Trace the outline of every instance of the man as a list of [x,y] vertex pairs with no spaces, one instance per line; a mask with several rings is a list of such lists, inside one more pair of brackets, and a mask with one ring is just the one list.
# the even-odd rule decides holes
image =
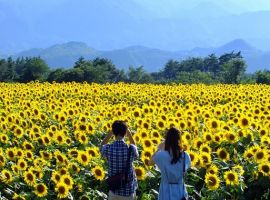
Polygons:
[[[119,189],[113,191],[109,191],[109,200],[132,200],[136,199],[135,191],[137,187],[137,181],[135,172],[132,163],[134,160],[139,158],[139,156],[135,142],[130,131],[129,130],[127,125],[124,121],[116,120],[112,125],[112,132],[109,132],[107,136],[104,139],[101,144],[101,155],[107,159],[108,167],[108,176],[110,177],[122,172],[126,169],[127,162],[129,150],[129,146],[124,142],[124,137],[127,136],[130,142],[130,160],[129,164],[128,175],[132,180]],[[114,134],[115,140],[112,144],[107,144],[110,139]]]

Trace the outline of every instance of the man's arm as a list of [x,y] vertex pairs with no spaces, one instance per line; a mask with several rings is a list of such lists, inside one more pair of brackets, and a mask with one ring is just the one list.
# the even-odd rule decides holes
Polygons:
[[127,136],[130,142],[130,144],[136,145],[131,133],[129,129],[127,131]]
[[112,131],[109,131],[109,132],[106,136],[101,143],[100,147],[101,145],[101,147],[106,144],[108,143],[112,136],[113,136]]

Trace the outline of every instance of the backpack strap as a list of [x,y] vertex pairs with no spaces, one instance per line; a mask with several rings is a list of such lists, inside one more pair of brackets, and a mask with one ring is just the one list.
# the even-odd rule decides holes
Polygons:
[[184,183],[185,169],[185,152],[183,151],[184,156],[183,161],[183,193],[184,191]]
[[131,146],[129,146],[128,149],[128,156],[125,169],[125,175],[127,177],[125,177],[127,181],[128,177],[129,165],[130,164],[131,156]]

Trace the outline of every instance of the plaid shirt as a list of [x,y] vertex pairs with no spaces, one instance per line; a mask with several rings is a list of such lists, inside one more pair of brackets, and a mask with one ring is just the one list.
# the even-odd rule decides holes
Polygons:
[[[129,146],[123,141],[125,140],[116,140],[111,144],[107,144],[102,146],[101,148],[101,152],[102,156],[106,158],[108,163],[108,175],[109,177],[115,175],[124,171],[126,167],[126,163],[128,158],[128,148]],[[130,160],[129,164],[128,175],[131,178],[133,175],[132,181],[128,183],[125,187],[121,188],[118,190],[113,191],[114,194],[122,196],[131,196],[135,191],[137,187],[137,182],[136,175],[134,169],[132,165],[133,160],[137,159],[140,157],[139,156],[136,145],[130,145],[131,149]]]

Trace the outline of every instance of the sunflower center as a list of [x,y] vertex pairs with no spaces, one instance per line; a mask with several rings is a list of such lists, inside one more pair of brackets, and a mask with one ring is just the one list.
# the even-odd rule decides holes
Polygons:
[[248,125],[248,121],[245,117],[243,120],[242,118],[242,124],[243,126],[247,126]]
[[235,179],[235,175],[231,173],[229,175],[228,173],[228,178],[230,181],[234,181]]
[[66,191],[64,186],[60,186],[58,189],[58,191],[60,194],[64,194],[65,192]]
[[262,166],[262,171],[266,172],[264,173],[269,173],[270,169],[269,170],[269,166],[265,165]]
[[37,186],[37,190],[39,193],[43,193],[45,190],[44,186],[43,185],[39,185]]
[[96,168],[95,173],[97,176],[101,176],[102,174],[101,170],[97,169]]
[[87,160],[87,156],[86,155],[82,155],[81,157],[84,162],[88,161]]
[[34,179],[33,175],[31,174],[27,174],[27,178],[29,181],[33,181]]
[[264,157],[264,153],[262,152],[258,152],[256,155],[257,159],[262,159]]
[[135,171],[137,176],[139,177],[142,176],[142,171],[140,169],[136,169]]
[[70,179],[69,178],[65,178],[64,181],[66,185],[70,185],[71,183]]
[[217,181],[215,177],[210,177],[209,180],[209,185],[211,186],[215,186],[217,183]]
[[9,173],[5,173],[5,175],[6,179],[10,179],[10,174]]
[[227,153],[226,152],[222,150],[223,151],[220,151],[219,155],[221,159],[225,159],[227,157]]

